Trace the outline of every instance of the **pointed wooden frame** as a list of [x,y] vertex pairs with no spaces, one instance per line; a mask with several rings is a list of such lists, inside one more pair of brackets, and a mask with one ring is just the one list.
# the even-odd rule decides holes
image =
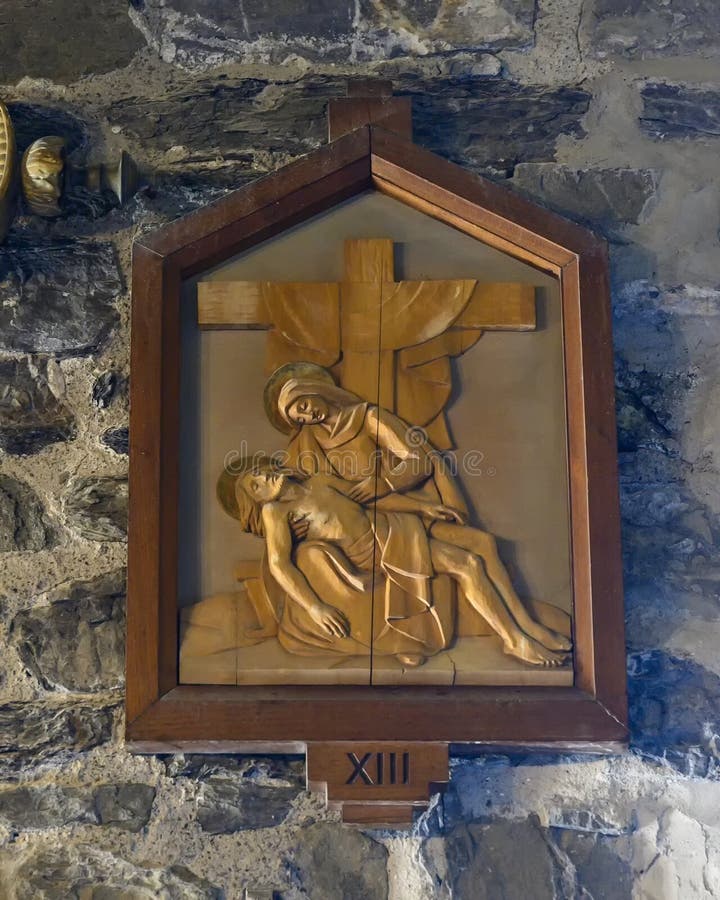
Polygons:
[[[331,741],[437,741],[454,744],[616,749],[627,740],[623,616],[608,266],[606,245],[587,230],[422,149],[401,137],[372,125],[359,128],[272,174],[135,242],[133,260],[130,500],[127,649],[126,738],[133,749],[156,752],[178,749],[303,751],[307,743]],[[361,192],[376,189],[560,279],[563,307],[574,602],[575,686],[571,688],[268,686],[194,686],[178,684],[177,610],[179,374],[180,369],[179,308],[181,282]]]

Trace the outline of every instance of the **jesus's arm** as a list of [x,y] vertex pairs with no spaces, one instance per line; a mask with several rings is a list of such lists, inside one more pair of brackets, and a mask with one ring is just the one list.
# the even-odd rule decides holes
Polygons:
[[349,636],[349,626],[344,616],[336,609],[320,600],[310,586],[305,577],[294,564],[291,557],[292,539],[287,512],[275,504],[269,504],[263,507],[262,517],[266,541],[270,572],[281,587],[286,591],[290,598],[305,610],[313,621],[329,636],[336,638]]

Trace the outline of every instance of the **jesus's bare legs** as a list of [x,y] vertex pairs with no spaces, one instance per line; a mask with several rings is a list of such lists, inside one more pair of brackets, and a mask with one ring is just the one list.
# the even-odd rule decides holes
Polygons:
[[554,666],[562,665],[566,659],[566,652],[558,652],[551,650],[530,636],[520,627],[491,583],[479,558],[472,553],[434,538],[430,542],[433,567],[436,572],[447,574],[458,582],[469,602],[501,638],[505,652],[535,665]]
[[499,556],[495,539],[492,535],[472,527],[438,522],[433,526],[432,535],[441,541],[465,549],[482,559],[488,577],[495,587],[518,626],[530,637],[552,650],[569,651],[572,645],[571,641],[566,637],[538,622],[530,615],[525,606],[516,594],[506,569]]

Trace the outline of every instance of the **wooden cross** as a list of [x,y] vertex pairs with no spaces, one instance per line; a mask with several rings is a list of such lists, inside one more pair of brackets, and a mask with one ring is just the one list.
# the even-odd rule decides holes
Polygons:
[[331,369],[343,388],[395,412],[408,423],[425,428],[432,442],[442,450],[451,446],[443,411],[452,390],[449,358],[462,354],[478,340],[484,330],[529,331],[536,327],[534,286],[520,283],[483,283],[473,279],[395,282],[391,239],[354,239],[345,241],[345,270],[342,282],[207,281],[198,284],[198,323],[204,329],[267,329],[267,374],[284,363],[305,360]]

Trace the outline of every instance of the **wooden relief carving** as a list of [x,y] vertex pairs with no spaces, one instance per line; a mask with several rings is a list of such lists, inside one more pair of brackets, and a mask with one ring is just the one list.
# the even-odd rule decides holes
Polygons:
[[228,515],[264,542],[263,560],[239,573],[253,626],[236,637],[240,646],[269,640],[297,659],[334,667],[338,659],[370,659],[370,683],[382,682],[379,660],[392,656],[405,674],[455,646],[459,638],[496,635],[505,654],[549,673],[526,683],[572,683],[570,617],[564,610],[539,600],[521,600],[498,552],[494,536],[474,526],[455,476],[446,466],[442,452],[452,446],[444,412],[452,389],[451,359],[468,351],[486,330],[531,331],[536,327],[534,287],[526,284],[484,283],[478,280],[394,281],[392,240],[354,239],[344,242],[345,272],[341,283],[199,282],[198,317],[201,328],[266,329],[265,409],[271,424],[289,437],[281,457],[247,456],[218,473],[217,497]]
[[[607,249],[592,233],[412,144],[409,98],[392,98],[390,87],[362,84],[357,95],[329,101],[330,144],[134,243],[133,282],[126,738],[138,752],[307,752],[308,786],[321,790],[347,823],[406,826],[447,778],[450,745],[472,752],[517,746],[617,751],[628,739]],[[9,198],[12,135],[0,104],[0,239]],[[396,277],[393,243],[383,233],[404,240],[399,257],[415,281]],[[488,451],[483,472],[447,463]],[[239,335],[197,332],[242,329]]]

